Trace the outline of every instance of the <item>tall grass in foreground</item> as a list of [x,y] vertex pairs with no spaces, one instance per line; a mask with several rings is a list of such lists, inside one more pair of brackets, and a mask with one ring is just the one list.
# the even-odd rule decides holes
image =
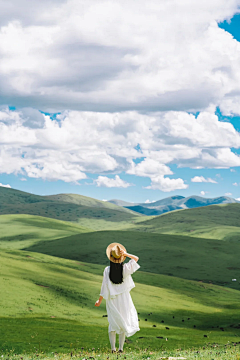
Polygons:
[[79,359],[83,360],[94,359],[104,360],[123,359],[141,360],[142,359],[150,360],[167,359],[187,359],[191,360],[195,359],[216,360],[233,360],[240,359],[240,349],[238,344],[219,345],[215,344],[199,348],[184,349],[180,348],[172,351],[166,350],[152,351],[148,348],[141,350],[130,350],[125,345],[124,349],[124,353],[119,354],[117,353],[112,354],[109,349],[86,349],[82,348],[81,350],[74,349],[70,349],[69,353],[63,354],[53,352],[47,353],[36,351],[36,353],[28,354],[15,354],[13,349],[8,352],[0,353],[0,358],[4,360],[6,359],[11,360],[11,359],[20,360],[50,359],[61,360]]

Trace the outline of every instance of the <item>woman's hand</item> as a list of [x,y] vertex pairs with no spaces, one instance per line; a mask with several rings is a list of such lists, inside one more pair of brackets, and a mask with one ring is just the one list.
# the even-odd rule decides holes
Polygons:
[[101,301],[99,300],[98,299],[95,303],[95,306],[99,307],[101,305]]
[[103,296],[100,296],[98,300],[96,301],[95,306],[99,307],[100,306],[103,299]]
[[127,256],[127,252],[123,249],[120,249],[120,254],[123,255]]

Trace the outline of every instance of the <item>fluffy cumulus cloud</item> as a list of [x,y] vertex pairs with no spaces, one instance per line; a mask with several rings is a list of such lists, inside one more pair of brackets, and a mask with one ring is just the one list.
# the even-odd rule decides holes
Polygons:
[[177,1],[153,0],[149,2],[139,0],[136,7],[135,0],[121,1],[95,0],[89,1],[79,0],[41,1],[33,0],[30,5],[26,0],[1,1],[0,27],[0,65],[1,103],[17,106],[59,111],[66,109],[103,111],[136,110],[181,110],[202,109],[213,103],[217,103],[229,112],[235,111],[229,101],[237,103],[240,79],[239,63],[240,55],[240,45],[230,34],[218,27],[218,22],[231,18],[238,10],[239,0],[218,0],[193,2],[189,0]]
[[162,175],[158,176],[155,176],[151,178],[151,185],[146,187],[147,189],[160,190],[164,192],[168,192],[181,189],[185,189],[188,188],[188,184],[185,184],[183,180],[184,179],[179,178],[175,179],[170,179],[172,178],[161,176]]
[[98,176],[98,178],[94,181],[97,185],[99,187],[108,187],[110,188],[115,187],[122,188],[126,188],[130,186],[131,186],[131,184],[126,182],[123,180],[117,175],[116,174],[115,178],[109,178],[105,176]]
[[[148,189],[156,189],[167,192],[188,187],[186,180],[178,177],[171,169],[171,165],[194,168],[226,168],[240,166],[240,156],[232,150],[240,147],[240,135],[229,122],[220,121],[215,113],[217,105],[226,114],[240,113],[240,44],[229,33],[218,27],[218,22],[231,18],[238,10],[240,0],[189,1],[139,0],[137,6],[134,0],[94,0],[90,2],[81,0],[32,0],[30,5],[26,0],[1,1],[0,24],[0,173],[20,174],[24,180],[28,177],[78,183],[90,174],[97,174],[96,186],[123,187],[131,186],[118,176],[112,179],[112,175],[124,173],[149,179]],[[200,177],[201,182],[214,182],[214,180]],[[8,106],[16,107],[15,111],[9,110]],[[52,119],[47,113],[55,113]]]
[[225,192],[225,196],[231,196],[233,194],[229,192],[227,192],[226,194]]
[[[177,178],[170,168],[171,164],[176,164],[180,167],[204,168],[202,167],[228,168],[232,166],[240,166],[240,157],[230,149],[240,147],[240,135],[230,123],[220,122],[213,111],[203,112],[196,117],[194,115],[176,111],[141,114],[135,111],[112,113],[68,111],[57,114],[53,120],[49,116],[28,108],[21,109],[14,111],[3,107],[0,112],[0,173],[15,174],[20,174],[24,177],[41,178],[47,180],[60,180],[77,183],[81,180],[86,179],[88,173],[103,175],[114,174],[123,172],[132,175],[149,178],[151,183],[147,188],[165,191],[171,191],[177,189],[184,189],[188,187],[184,179]],[[193,181],[214,182],[211,178],[195,177]]]
[[207,178],[207,179],[202,176],[196,176],[190,180],[193,182],[204,182],[217,183],[216,181],[210,178]]

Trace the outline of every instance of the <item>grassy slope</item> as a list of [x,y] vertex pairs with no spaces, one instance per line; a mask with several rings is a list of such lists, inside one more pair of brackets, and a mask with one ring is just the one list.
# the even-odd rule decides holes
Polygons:
[[[36,253],[27,253],[19,251],[9,252],[2,251],[0,265],[0,286],[2,290],[0,300],[0,327],[1,349],[8,349],[13,347],[15,353],[40,349],[46,351],[67,351],[71,348],[91,347],[100,348],[109,348],[109,343],[107,330],[108,322],[106,317],[105,302],[99,308],[93,307],[100,291],[104,266],[56,258]],[[136,286],[131,292],[134,303],[139,314],[141,331],[129,338],[127,345],[131,348],[144,348],[149,345],[152,349],[158,349],[162,344],[168,348],[177,348],[180,344],[189,348],[193,343],[197,346],[210,342],[225,343],[232,340],[240,341],[240,330],[236,328],[239,320],[240,312],[239,295],[238,291],[171,277],[138,271],[133,276]],[[219,330],[223,325],[225,332]],[[167,325],[171,330],[164,329]],[[205,333],[209,338],[204,338]],[[156,337],[162,336],[163,340]],[[170,341],[165,341],[166,336]]]
[[58,202],[73,203],[73,204],[85,206],[90,207],[104,208],[109,209],[121,211],[127,213],[132,213],[131,211],[115,204],[110,203],[107,201],[103,201],[81,195],[75,194],[55,194],[57,195],[44,196],[44,199],[49,200],[54,202]]
[[[240,313],[239,292],[233,289],[186,280],[188,278],[209,281],[239,289],[239,283],[232,283],[231,278],[238,278],[239,267],[237,255],[240,249],[237,242],[225,242],[179,236],[123,231],[109,231],[68,236],[79,231],[78,226],[64,223],[45,218],[27,217],[22,222],[20,215],[10,219],[9,215],[1,229],[5,227],[5,240],[0,243],[19,248],[27,247],[21,238],[13,240],[22,231],[28,238],[27,246],[32,245],[31,250],[74,259],[73,261],[49,256],[37,253],[0,251],[0,287],[1,291],[0,304],[0,335],[2,348],[15,347],[16,352],[31,351],[39,348],[52,351],[68,351],[71,346],[109,347],[107,331],[108,321],[101,316],[106,313],[104,303],[100,309],[93,306],[99,294],[104,266],[109,264],[106,256],[100,258],[98,254],[105,254],[106,247],[110,242],[117,241],[122,242],[130,253],[138,252],[141,268],[134,276],[137,286],[131,293],[136,307],[139,313],[141,331],[129,339],[129,346],[142,348],[150,345],[152,349],[157,348],[163,344],[170,348],[203,344],[207,341],[223,343],[240,340],[240,331],[236,328]],[[99,224],[110,223],[110,227],[125,226],[130,222],[132,227],[142,218],[128,216],[119,220],[119,215],[101,220],[96,226],[97,211],[94,216],[85,213],[82,221],[100,228]],[[237,215],[239,208],[235,208],[228,213],[224,212],[213,217],[215,227],[228,226],[232,231],[232,221],[239,222]],[[146,222],[137,227],[143,231],[159,231],[159,225]],[[54,206],[59,213],[62,203],[51,202],[52,210],[54,216]],[[204,217],[207,228],[198,231],[209,231],[209,214]],[[173,228],[174,222],[165,224],[168,229]],[[19,207],[37,205],[33,203],[23,204]],[[73,203],[65,203],[65,206],[80,206]],[[158,274],[159,273],[176,275],[180,278]],[[225,332],[219,331],[218,327],[224,326]],[[171,330],[166,330],[164,326],[169,326]],[[208,338],[204,339],[203,334],[207,334]],[[94,212],[94,207],[87,209]],[[156,336],[164,336],[157,340]],[[167,336],[169,341],[165,342]]]
[[240,282],[232,282],[233,277],[239,279],[239,273],[240,269],[238,255],[240,251],[240,242],[231,242],[231,247],[229,242],[218,240],[193,238],[193,237],[160,234],[156,234],[125,231],[101,231],[103,232],[79,234],[47,242],[43,241],[31,246],[27,250],[56,256],[66,258],[93,263],[97,263],[108,266],[109,262],[105,254],[106,247],[112,242],[119,242],[126,246],[128,252],[132,254],[135,253],[139,256],[142,270],[153,273],[177,276],[181,278],[189,279],[207,282],[212,281],[214,284],[231,286],[240,290]]
[[76,224],[43,217],[38,216],[26,215],[2,215],[0,218],[0,248],[11,249],[18,249],[24,247],[33,245],[34,243],[42,240],[47,241],[64,237],[74,234],[91,231]]
[[141,215],[124,208],[112,204],[76,194],[62,194],[50,196],[41,196],[35,195],[9,188],[0,187],[0,215],[7,214],[25,214],[34,215],[71,222],[78,222],[80,226],[88,227],[94,230],[121,228],[131,225],[136,220],[140,219]]
[[178,234],[206,238],[230,240],[240,240],[240,204],[225,204],[223,205],[213,205],[199,208],[175,211],[170,213],[164,214],[154,218],[138,223],[135,229],[142,232],[150,232],[170,234]]
[[0,193],[1,205],[12,205],[29,204],[41,202],[60,203],[67,203],[89,207],[103,208],[121,211],[125,213],[133,213],[130,211],[120,206],[115,205],[108,202],[99,200],[81,195],[75,194],[59,194],[47,196],[41,196],[10,188],[0,187]]

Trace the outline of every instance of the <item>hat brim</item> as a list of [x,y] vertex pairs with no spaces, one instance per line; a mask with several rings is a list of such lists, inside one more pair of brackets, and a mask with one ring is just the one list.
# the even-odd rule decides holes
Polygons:
[[106,254],[110,261],[117,263],[122,263],[126,258],[125,254],[124,256],[123,254],[119,259],[115,259],[115,258],[111,256],[111,251],[114,246],[117,245],[122,249],[127,252],[125,247],[122,244],[118,243],[112,243],[107,247],[106,252]]

